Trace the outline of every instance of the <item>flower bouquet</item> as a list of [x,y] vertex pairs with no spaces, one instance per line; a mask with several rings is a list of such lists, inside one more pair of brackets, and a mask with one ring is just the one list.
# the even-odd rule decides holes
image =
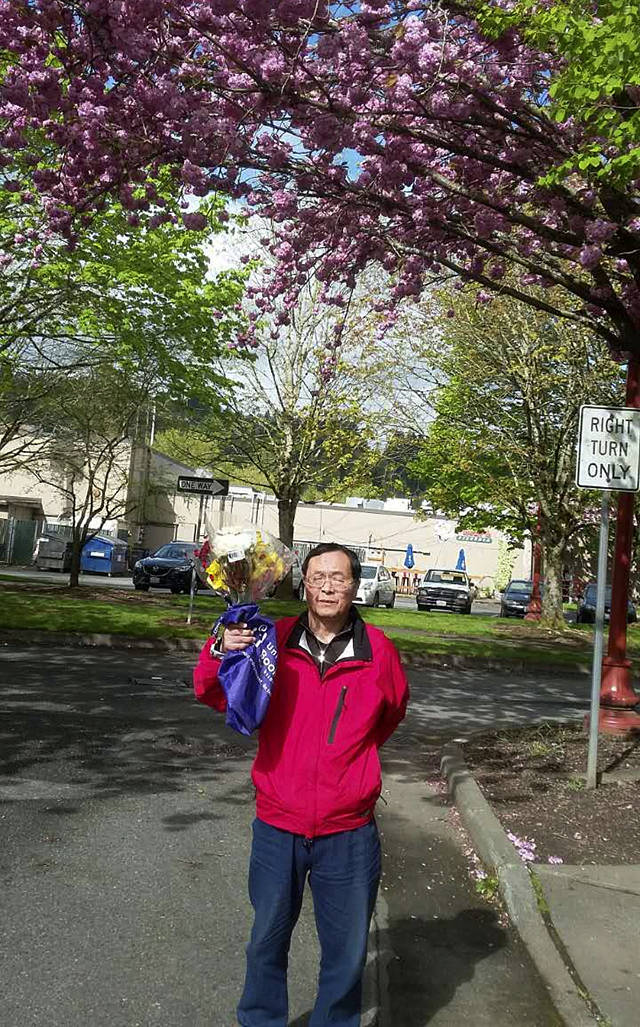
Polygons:
[[255,603],[269,594],[278,583],[283,580],[295,561],[295,555],[277,539],[265,531],[252,527],[212,529],[207,522],[207,534],[209,562],[204,565],[204,579],[214,591],[223,593],[231,604]]
[[255,641],[245,650],[223,653],[218,679],[227,699],[226,724],[243,734],[251,734],[266,715],[277,662],[277,647],[275,627],[272,621],[259,612],[257,602],[269,594],[286,575],[295,561],[295,554],[267,532],[253,527],[214,529],[207,522],[207,541],[200,551],[200,574],[212,590],[224,594],[229,607],[220,617],[212,629],[213,640],[209,640],[210,654],[215,650],[218,633],[228,624],[243,622],[252,629]]

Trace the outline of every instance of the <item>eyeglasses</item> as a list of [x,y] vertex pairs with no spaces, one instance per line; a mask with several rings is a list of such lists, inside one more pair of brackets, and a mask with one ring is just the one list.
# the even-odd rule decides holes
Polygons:
[[339,572],[335,573],[315,573],[305,579],[306,586],[316,589],[322,588],[325,584],[330,583],[331,587],[337,591],[346,590],[352,586],[353,582],[353,578],[347,578]]

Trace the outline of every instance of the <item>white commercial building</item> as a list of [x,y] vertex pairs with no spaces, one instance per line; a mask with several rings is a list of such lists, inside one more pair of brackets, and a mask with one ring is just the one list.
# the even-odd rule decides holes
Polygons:
[[[454,568],[463,549],[467,572],[480,589],[493,590],[500,552],[506,558],[506,542],[498,530],[458,532],[454,521],[425,512],[420,516],[410,509],[409,500],[395,497],[387,500],[369,500],[350,496],[344,504],[300,502],[296,513],[294,539],[301,553],[317,542],[336,541],[356,548],[362,556],[383,562],[397,577],[398,585],[414,583],[414,577],[431,567]],[[172,539],[195,540],[201,511],[200,497],[177,491],[178,475],[200,473],[144,445],[131,446],[121,460],[128,479],[128,496],[121,516],[104,526],[109,532],[127,540],[132,548],[152,551]],[[32,535],[45,523],[64,523],[69,514],[63,490],[38,481],[26,468],[0,477],[0,562],[12,557],[2,546],[2,520],[23,525],[33,521]],[[234,485],[227,497],[204,497],[203,512],[214,526],[256,524],[278,535],[278,510],[275,496]],[[512,576],[529,578],[530,552],[529,547],[508,553]],[[408,545],[413,546],[414,567],[409,571],[403,566]],[[26,544],[20,552],[29,551]]]

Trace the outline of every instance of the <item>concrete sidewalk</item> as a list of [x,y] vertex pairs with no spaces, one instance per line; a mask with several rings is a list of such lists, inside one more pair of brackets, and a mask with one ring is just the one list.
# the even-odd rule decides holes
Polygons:
[[636,1027],[640,1020],[640,965],[637,959],[640,916],[640,865],[610,866],[581,865],[577,866],[524,865],[464,762],[460,748],[454,744],[446,746],[442,762],[443,773],[476,850],[486,867],[496,874],[503,900],[525,945],[567,1027],[589,1027],[596,1023],[618,1027]]
[[616,1027],[635,1027],[640,1019],[640,963],[638,959],[640,928],[640,865],[616,866],[559,866],[537,865],[533,868],[540,881],[549,912],[549,920],[596,1009]]

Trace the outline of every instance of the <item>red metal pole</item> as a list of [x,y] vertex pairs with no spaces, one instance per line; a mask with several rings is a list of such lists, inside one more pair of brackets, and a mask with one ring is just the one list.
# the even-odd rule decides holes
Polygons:
[[538,502],[537,513],[537,519],[535,539],[533,550],[532,594],[524,620],[531,621],[539,621],[541,617],[542,606],[541,601],[540,587],[541,567],[541,504]]
[[[637,721],[636,728],[640,725],[640,719],[630,712],[640,701],[631,684],[631,664],[626,655],[629,580],[633,535],[633,522],[635,494],[622,492],[618,497],[615,548],[612,571],[612,592],[607,656],[603,659],[600,699],[600,728],[605,731],[621,733],[634,728],[632,721]],[[628,360],[626,406],[640,408],[640,358],[634,355]]]

